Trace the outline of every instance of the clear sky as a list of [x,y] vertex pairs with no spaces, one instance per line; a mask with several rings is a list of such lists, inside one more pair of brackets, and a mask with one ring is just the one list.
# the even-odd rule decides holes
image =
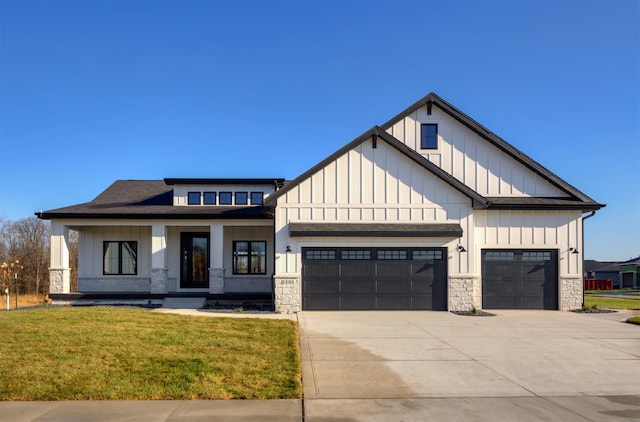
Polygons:
[[585,259],[624,260],[640,254],[640,1],[336,1],[237,2],[196,1],[0,1],[0,216],[10,220],[25,219],[40,211],[90,201],[116,179],[161,179],[167,177],[280,177],[292,179],[374,125],[380,125],[431,91],[436,93],[606,207],[585,222]]

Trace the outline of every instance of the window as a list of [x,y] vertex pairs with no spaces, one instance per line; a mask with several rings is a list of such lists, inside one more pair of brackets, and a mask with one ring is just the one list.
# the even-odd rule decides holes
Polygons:
[[551,252],[539,251],[523,251],[522,256],[522,260],[525,261],[550,261],[551,259]]
[[305,258],[308,260],[336,260],[336,254],[335,250],[305,250]]
[[371,260],[371,250],[342,250],[341,253],[341,259],[346,260]]
[[488,261],[514,261],[515,259],[515,253],[510,251],[487,251],[485,256],[485,260]]
[[247,205],[248,201],[248,193],[246,192],[235,192],[235,205]]
[[219,195],[219,205],[232,205],[232,193],[230,192],[220,192]]
[[443,260],[442,250],[413,250],[412,253],[413,260]]
[[199,192],[188,192],[188,205],[200,205],[201,203],[200,199],[201,197],[201,193]]
[[377,260],[407,260],[407,250],[377,250]]
[[266,241],[233,241],[233,274],[266,274]]
[[103,275],[137,275],[137,241],[103,241]]
[[251,199],[251,205],[262,205],[263,203],[263,196],[264,196],[263,192],[251,192],[250,201]]
[[216,192],[204,192],[203,197],[203,201],[204,205],[216,205]]
[[438,145],[437,141],[438,135],[438,128],[437,124],[421,124],[421,149],[437,149]]

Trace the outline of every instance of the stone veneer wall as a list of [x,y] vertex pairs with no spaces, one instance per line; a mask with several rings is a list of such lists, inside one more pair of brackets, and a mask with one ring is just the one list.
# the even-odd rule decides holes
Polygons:
[[276,312],[281,313],[290,314],[301,310],[301,289],[300,291],[301,280],[300,276],[274,276],[274,290],[275,296],[274,303]]
[[49,269],[50,280],[50,284],[49,293],[70,293],[70,269]]
[[579,277],[560,277],[559,284],[560,282],[560,310],[565,311],[581,308],[583,303],[583,280]]
[[470,274],[458,274],[460,275],[449,276],[448,283],[448,311],[469,311],[475,307],[477,309],[481,309],[482,303],[480,280],[477,276]]

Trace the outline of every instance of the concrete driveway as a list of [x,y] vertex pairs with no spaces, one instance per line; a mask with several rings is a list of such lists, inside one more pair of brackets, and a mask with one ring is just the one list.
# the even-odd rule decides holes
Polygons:
[[627,316],[621,313],[602,315],[546,311],[497,311],[493,317],[460,316],[444,312],[303,312],[299,314],[303,368],[305,421],[428,421],[461,420],[486,421],[509,420],[528,421],[553,420],[574,421],[595,420],[640,420],[640,327],[619,322]]

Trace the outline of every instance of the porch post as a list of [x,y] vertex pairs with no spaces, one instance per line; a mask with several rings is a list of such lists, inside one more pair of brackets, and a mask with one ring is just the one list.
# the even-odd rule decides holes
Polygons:
[[166,293],[167,274],[168,272],[167,263],[167,256],[166,226],[163,224],[152,224],[151,253],[151,278],[150,293]]
[[70,278],[69,251],[68,247],[69,243],[69,228],[60,221],[52,220],[51,227],[51,237],[50,266],[49,270],[50,280],[50,293],[70,293]]
[[209,293],[215,294],[224,293],[224,265],[223,261],[224,251],[224,226],[221,224],[212,224],[210,227],[210,257],[209,280]]

